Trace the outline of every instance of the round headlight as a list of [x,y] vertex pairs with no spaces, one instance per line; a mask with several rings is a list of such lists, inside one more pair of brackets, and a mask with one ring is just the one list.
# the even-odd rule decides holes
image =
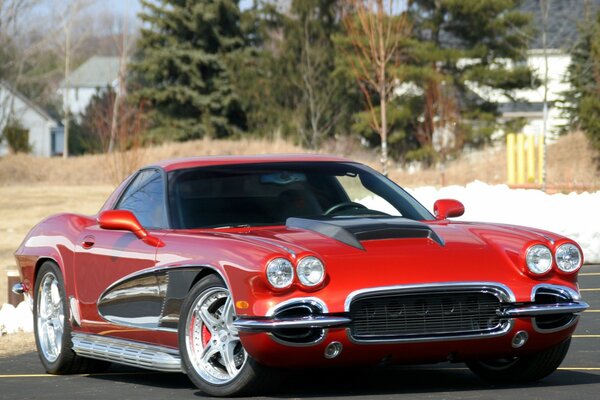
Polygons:
[[302,258],[298,263],[297,268],[297,274],[300,281],[303,285],[308,286],[314,286],[320,284],[323,280],[325,276],[325,269],[323,264],[318,258],[311,256]]
[[546,246],[542,245],[534,245],[527,250],[526,257],[527,266],[531,272],[537,275],[543,274],[549,271],[552,265],[552,254],[550,250]]
[[564,272],[573,272],[580,268],[582,260],[581,254],[579,250],[575,245],[568,243],[559,246],[556,250],[555,257],[557,265],[560,270]]
[[269,282],[272,286],[276,288],[281,289],[289,287],[292,283],[294,278],[294,272],[293,267],[291,262],[286,259],[282,258],[275,258],[268,263],[266,270],[266,275]]

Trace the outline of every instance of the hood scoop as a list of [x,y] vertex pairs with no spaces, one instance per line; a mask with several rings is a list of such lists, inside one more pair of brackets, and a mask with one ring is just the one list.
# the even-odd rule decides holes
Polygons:
[[400,217],[382,218],[360,218],[320,219],[298,218],[293,217],[286,220],[286,226],[289,228],[296,228],[310,230],[332,238],[346,244],[359,249],[365,250],[360,242],[366,240],[392,239],[413,238],[429,238],[444,247],[444,241],[427,225],[420,222]]

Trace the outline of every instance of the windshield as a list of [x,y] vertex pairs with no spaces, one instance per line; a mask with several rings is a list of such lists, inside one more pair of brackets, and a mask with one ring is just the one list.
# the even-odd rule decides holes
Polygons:
[[171,171],[169,175],[169,198],[172,226],[177,229],[270,225],[283,225],[288,217],[327,218],[385,217],[397,216],[415,220],[433,219],[432,215],[410,195],[391,181],[368,167],[353,163],[315,162],[275,163],[215,166]]

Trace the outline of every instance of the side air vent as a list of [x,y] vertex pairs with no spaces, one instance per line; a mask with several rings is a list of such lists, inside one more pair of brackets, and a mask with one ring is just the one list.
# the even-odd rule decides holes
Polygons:
[[[325,329],[321,328],[288,328],[284,329],[278,329],[270,334],[274,339],[287,345],[294,345],[298,346],[315,344],[321,341],[325,335]],[[273,316],[274,320],[292,319],[301,318],[319,315],[323,313],[323,311],[319,304],[314,302],[299,302],[289,304],[276,310]]]
[[[578,320],[578,315],[574,315],[569,313],[570,314],[565,314],[538,316],[532,319],[535,329],[541,332],[551,332],[565,329],[573,325]],[[537,305],[542,305],[566,303],[570,303],[574,300],[569,293],[555,288],[542,286],[536,289],[534,296],[534,303]]]

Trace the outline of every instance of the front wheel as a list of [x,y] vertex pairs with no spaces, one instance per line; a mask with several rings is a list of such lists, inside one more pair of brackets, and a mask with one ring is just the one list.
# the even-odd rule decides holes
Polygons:
[[481,378],[491,383],[523,383],[537,381],[553,373],[559,366],[567,354],[570,344],[570,337],[569,339],[553,347],[537,353],[521,357],[480,361],[473,361],[467,362],[467,366],[477,375]]
[[236,317],[232,297],[222,280],[213,275],[209,275],[196,284],[192,289],[183,304],[179,325],[179,342],[185,371],[194,384],[204,392],[213,396],[227,396],[236,395],[256,389],[261,380],[264,369],[249,356],[243,347],[239,337],[237,329],[232,325]]
[[71,326],[69,322],[69,309],[67,303],[64,285],[64,279],[58,266],[53,261],[46,261],[41,265],[36,278],[34,296],[34,332],[36,344],[41,362],[48,373],[55,374],[64,374],[98,372],[106,370],[110,366],[108,362],[81,357],[75,354],[72,349],[71,332]]

